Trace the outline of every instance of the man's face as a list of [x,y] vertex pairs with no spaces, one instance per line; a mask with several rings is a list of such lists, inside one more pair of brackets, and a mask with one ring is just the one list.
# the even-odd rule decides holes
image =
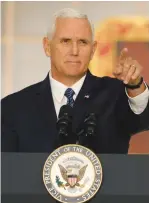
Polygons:
[[52,73],[54,74],[58,74],[62,75],[66,77],[81,77],[87,71],[89,62],[92,58],[95,51],[96,46],[96,42],[92,42],[92,35],[91,28],[87,19],[67,18],[58,18],[56,22],[56,25],[55,32],[49,46],[49,55],[51,59],[51,63]]

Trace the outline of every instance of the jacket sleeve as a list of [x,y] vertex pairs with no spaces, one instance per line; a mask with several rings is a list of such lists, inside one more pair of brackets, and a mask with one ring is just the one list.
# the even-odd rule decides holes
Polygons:
[[116,109],[117,121],[119,124],[122,130],[128,134],[132,135],[140,132],[149,130],[149,100],[146,107],[142,113],[140,114],[135,114],[131,109],[129,104],[127,95],[126,94],[124,85],[122,83],[122,85],[119,92],[117,99]]

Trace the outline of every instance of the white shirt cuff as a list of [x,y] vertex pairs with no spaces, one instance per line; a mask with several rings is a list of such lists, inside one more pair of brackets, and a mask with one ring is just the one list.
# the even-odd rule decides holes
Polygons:
[[129,104],[132,111],[136,114],[140,114],[144,111],[147,106],[149,99],[149,90],[146,84],[147,83],[144,83],[146,87],[145,91],[139,95],[135,97],[133,97],[133,98],[128,95],[126,88],[125,87],[126,96],[127,94]]

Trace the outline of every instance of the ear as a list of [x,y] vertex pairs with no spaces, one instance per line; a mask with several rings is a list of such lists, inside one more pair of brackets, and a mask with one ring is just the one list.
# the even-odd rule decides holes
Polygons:
[[49,57],[51,56],[50,45],[50,40],[46,37],[44,37],[43,40],[43,46],[46,56]]
[[97,41],[94,41],[92,47],[93,45],[92,49],[91,58],[92,59],[96,50],[97,46]]

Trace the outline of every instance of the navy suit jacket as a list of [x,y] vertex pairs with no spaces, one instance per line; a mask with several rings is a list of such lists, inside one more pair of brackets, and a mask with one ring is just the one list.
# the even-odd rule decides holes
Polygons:
[[[134,114],[130,108],[126,94],[123,82],[113,78],[107,77],[94,77],[88,70],[87,76],[81,89],[76,99],[73,110],[73,120],[72,129],[73,133],[79,132],[83,126],[83,121],[88,111],[94,110],[98,117],[97,122],[97,133],[95,137],[88,140],[82,140],[82,144],[90,148],[96,153],[127,153],[131,136],[135,133],[149,129],[149,103],[143,113],[139,115]],[[51,153],[54,149],[58,147],[58,141],[59,139],[56,127],[57,118],[51,92],[49,77],[48,74],[45,80],[37,84],[35,84],[20,91],[4,98],[1,103],[2,115],[2,151],[23,152],[46,152]],[[85,95],[89,95],[89,98],[86,98]]]

